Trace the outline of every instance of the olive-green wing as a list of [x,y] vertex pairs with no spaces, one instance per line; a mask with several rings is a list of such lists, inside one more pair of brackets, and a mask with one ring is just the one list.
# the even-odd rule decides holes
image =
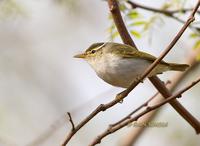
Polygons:
[[137,49],[131,46],[125,44],[113,43],[112,44],[112,48],[111,46],[110,51],[113,53],[120,54],[124,52],[131,53],[132,52],[136,52],[137,50]]
[[[157,59],[156,57],[147,53],[140,51],[134,50],[130,50],[130,48],[128,49],[124,48],[126,49],[117,49],[117,51],[114,51],[123,58],[139,58],[147,60],[153,62]],[[169,64],[164,61],[161,61],[162,64],[167,64],[167,65]]]

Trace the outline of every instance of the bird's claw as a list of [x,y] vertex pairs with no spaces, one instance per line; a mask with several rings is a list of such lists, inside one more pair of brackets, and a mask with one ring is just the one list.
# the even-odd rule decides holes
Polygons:
[[126,98],[126,90],[125,90],[121,92],[116,95],[116,99],[119,100],[119,103],[122,103],[124,98],[125,96]]
[[143,83],[144,82],[142,78],[140,77],[142,76],[139,76],[137,77],[135,82],[139,82]]

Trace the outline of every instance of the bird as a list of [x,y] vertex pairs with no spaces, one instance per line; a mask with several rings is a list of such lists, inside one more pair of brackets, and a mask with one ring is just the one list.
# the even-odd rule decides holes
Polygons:
[[[152,55],[145,52],[139,51],[135,48],[129,45],[112,42],[99,42],[93,44],[87,49],[83,53],[75,55],[74,57],[77,58],[81,58],[87,61],[89,64],[94,70],[99,77],[109,84],[113,85],[114,86],[124,88],[128,88],[133,82],[138,80],[149,66],[157,59],[156,57]],[[190,66],[186,64],[169,63],[164,61],[161,61],[149,74],[147,77],[151,77],[164,72],[167,71],[173,70],[174,71],[184,71]]]

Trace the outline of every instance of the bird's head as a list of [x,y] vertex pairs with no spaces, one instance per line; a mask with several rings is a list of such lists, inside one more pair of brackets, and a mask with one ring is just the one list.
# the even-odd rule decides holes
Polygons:
[[95,60],[101,57],[102,57],[103,51],[106,45],[106,43],[101,42],[99,43],[95,43],[91,45],[88,49],[86,49],[84,53],[78,54],[73,57],[77,58],[81,58],[87,61]]

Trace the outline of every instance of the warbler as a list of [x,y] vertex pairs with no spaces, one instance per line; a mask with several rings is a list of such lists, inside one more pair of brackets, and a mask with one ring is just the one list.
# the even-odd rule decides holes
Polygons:
[[[90,46],[84,53],[73,56],[76,58],[81,58],[87,61],[91,66],[94,70],[98,76],[106,82],[114,86],[125,88],[127,88],[143,74],[144,72],[157,58],[152,55],[149,54],[141,51],[139,51],[135,48],[131,46],[123,44],[111,42],[101,42],[99,43],[95,43]],[[169,62],[162,61],[149,73],[148,77],[154,76],[170,70],[179,71],[184,71],[190,66],[186,64],[167,63]]]

